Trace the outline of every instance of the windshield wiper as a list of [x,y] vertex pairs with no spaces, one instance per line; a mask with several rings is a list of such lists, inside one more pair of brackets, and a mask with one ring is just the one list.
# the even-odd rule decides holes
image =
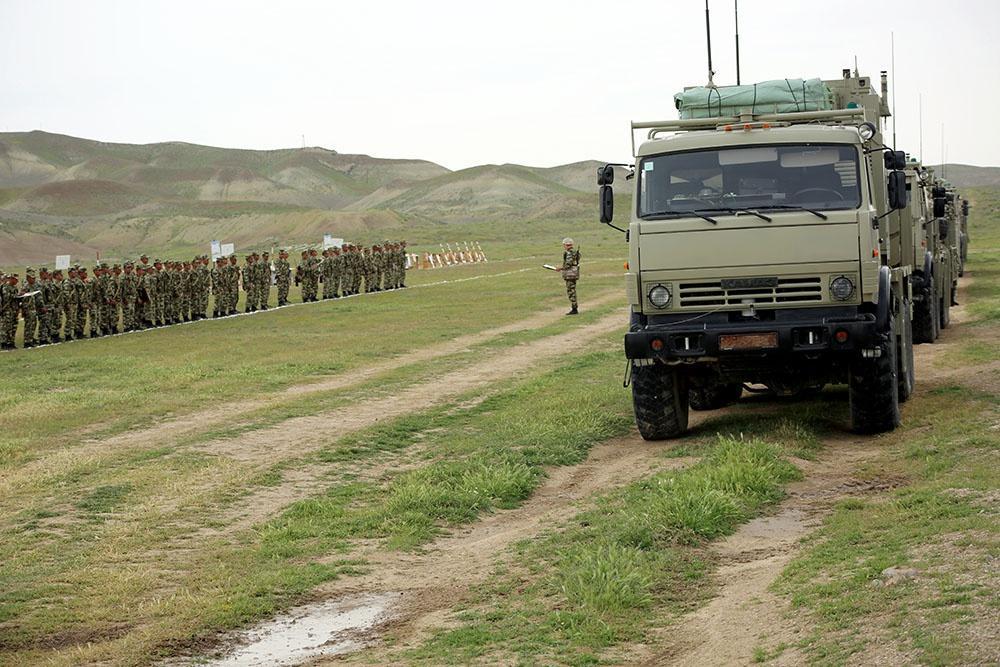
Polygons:
[[714,225],[718,224],[717,220],[701,213],[696,210],[687,210],[685,211],[664,211],[643,216],[640,217],[645,220],[650,220],[669,219],[688,216],[695,216],[707,221]]
[[823,220],[827,220],[828,216],[816,210],[798,205],[769,205],[760,208],[771,209],[794,210],[799,210],[808,212],[818,217]]
[[700,211],[713,212],[722,211],[730,213],[737,216],[741,213],[747,213],[755,216],[767,222],[771,222],[773,218],[762,214],[758,211],[748,207],[717,207],[719,208],[697,209]]

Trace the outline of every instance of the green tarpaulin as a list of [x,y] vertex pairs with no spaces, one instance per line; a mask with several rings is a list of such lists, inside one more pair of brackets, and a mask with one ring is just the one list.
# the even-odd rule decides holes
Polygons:
[[736,116],[745,111],[753,113],[782,113],[833,109],[833,95],[823,81],[818,79],[786,79],[767,81],[750,85],[690,88],[673,96],[681,119],[710,118],[724,116]]

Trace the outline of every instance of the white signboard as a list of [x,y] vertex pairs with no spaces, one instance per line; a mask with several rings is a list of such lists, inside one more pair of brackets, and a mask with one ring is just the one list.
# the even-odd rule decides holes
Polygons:
[[344,243],[344,238],[335,238],[329,234],[325,234],[323,241],[323,249],[334,248],[332,247],[340,248]]
[[221,254],[224,256],[229,256],[235,253],[235,247],[233,243],[227,243],[221,245]]
[[222,255],[221,243],[217,240],[213,240],[210,242],[211,256],[213,261]]
[[57,255],[55,258],[55,269],[60,270],[64,270],[69,268],[71,256],[69,255]]

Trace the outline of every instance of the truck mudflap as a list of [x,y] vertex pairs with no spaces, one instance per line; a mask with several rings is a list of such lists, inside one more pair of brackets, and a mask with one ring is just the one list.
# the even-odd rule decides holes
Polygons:
[[803,309],[781,312],[781,316],[769,321],[734,321],[728,313],[722,313],[688,316],[674,323],[651,317],[645,325],[635,326],[624,336],[625,356],[630,359],[660,359],[666,361],[691,361],[704,357],[721,358],[725,357],[783,355],[791,354],[850,353],[875,347],[880,339],[875,314],[859,312],[857,308],[841,309],[832,308],[821,311]]

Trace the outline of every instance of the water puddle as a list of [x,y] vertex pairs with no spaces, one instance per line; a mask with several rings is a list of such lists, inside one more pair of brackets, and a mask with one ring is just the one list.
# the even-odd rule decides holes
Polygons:
[[356,596],[299,607],[284,615],[260,624],[254,628],[235,634],[232,639],[234,646],[223,657],[201,659],[195,663],[219,667],[237,667],[297,665],[317,657],[337,655],[362,649],[368,642],[367,632],[386,619],[393,600],[398,599],[398,593]]

